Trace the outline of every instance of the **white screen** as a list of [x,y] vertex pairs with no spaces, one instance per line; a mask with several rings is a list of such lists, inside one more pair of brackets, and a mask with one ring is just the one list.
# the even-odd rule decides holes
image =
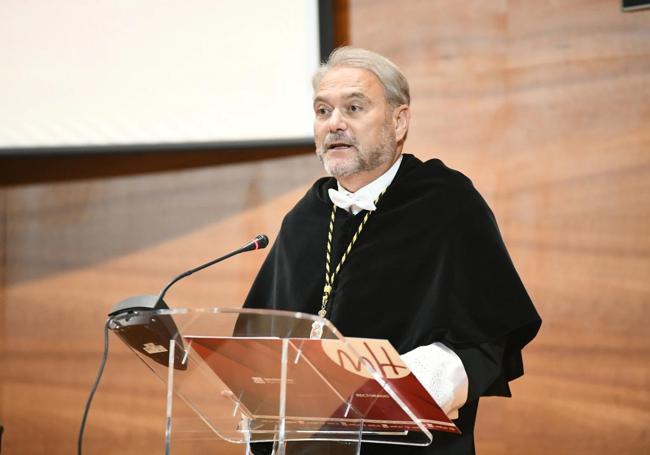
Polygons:
[[0,150],[25,147],[184,143],[308,139],[312,137],[311,76],[320,61],[317,0],[1,0],[0,5]]

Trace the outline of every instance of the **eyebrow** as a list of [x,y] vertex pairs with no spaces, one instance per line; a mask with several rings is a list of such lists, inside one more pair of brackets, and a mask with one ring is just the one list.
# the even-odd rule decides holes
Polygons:
[[[361,92],[352,92],[343,96],[346,100],[355,99],[360,99],[364,101],[371,102],[370,98],[368,96]],[[322,102],[327,103],[326,99],[324,97],[318,96],[314,98],[313,104],[315,105],[319,102]]]

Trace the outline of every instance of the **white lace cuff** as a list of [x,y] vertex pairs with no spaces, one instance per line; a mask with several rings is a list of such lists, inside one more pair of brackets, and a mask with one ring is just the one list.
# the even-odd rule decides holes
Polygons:
[[449,418],[454,419],[458,418],[458,409],[467,401],[468,387],[468,378],[461,360],[456,353],[441,343],[436,342],[430,345],[419,347],[402,355],[401,358],[431,396],[439,405]]

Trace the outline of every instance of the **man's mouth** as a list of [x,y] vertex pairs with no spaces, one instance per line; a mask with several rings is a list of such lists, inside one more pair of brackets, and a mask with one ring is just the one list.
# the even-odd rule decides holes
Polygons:
[[337,141],[338,142],[333,142],[326,147],[327,151],[345,151],[353,147],[353,145],[349,143],[345,142],[341,142]]

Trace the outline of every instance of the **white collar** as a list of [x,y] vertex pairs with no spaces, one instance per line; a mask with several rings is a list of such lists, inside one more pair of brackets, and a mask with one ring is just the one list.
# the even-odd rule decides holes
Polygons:
[[337,182],[338,190],[329,189],[330,198],[337,206],[350,211],[355,215],[364,209],[369,210],[375,210],[374,202],[379,196],[392,182],[400,166],[402,159],[402,154],[394,164],[383,174],[374,180],[353,193],[348,191]]

